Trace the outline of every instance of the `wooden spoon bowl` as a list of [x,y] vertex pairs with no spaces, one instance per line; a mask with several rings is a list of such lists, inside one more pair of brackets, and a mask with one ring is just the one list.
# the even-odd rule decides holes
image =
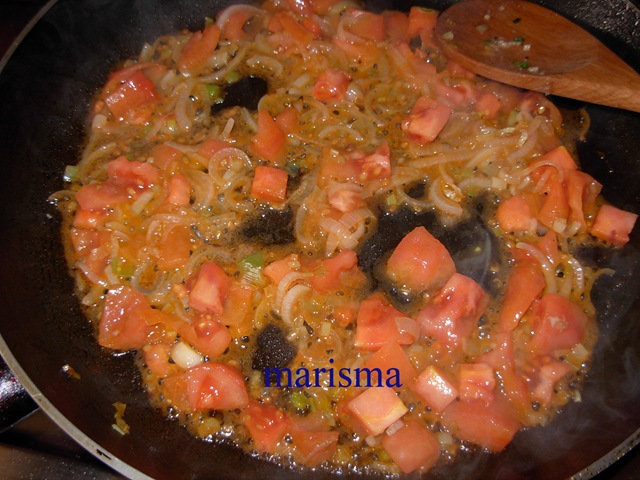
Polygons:
[[577,25],[558,14],[536,4],[520,0],[462,0],[440,14],[436,28],[436,37],[445,54],[458,64],[482,76],[519,87],[594,103],[640,112],[640,75],[594,37]]

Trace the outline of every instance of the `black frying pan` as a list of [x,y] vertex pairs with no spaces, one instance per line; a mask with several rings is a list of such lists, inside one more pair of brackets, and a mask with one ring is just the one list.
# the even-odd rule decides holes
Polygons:
[[[54,2],[17,49],[0,76],[0,351],[37,403],[78,442],[123,474],[131,477],[184,478],[329,478],[323,472],[296,473],[246,455],[229,445],[212,445],[192,438],[182,427],[166,419],[149,407],[130,354],[115,356],[97,346],[92,329],[79,308],[62,253],[59,216],[45,198],[62,186],[61,175],[65,165],[75,163],[80,151],[89,99],[119,60],[138,53],[144,41],[181,28],[200,28],[205,15],[212,16],[225,0],[62,0]],[[589,262],[613,264],[618,273],[599,282],[593,296],[600,313],[602,336],[580,403],[571,403],[551,425],[519,433],[513,443],[500,455],[470,454],[452,466],[435,468],[429,478],[555,479],[568,477],[591,478],[640,441],[640,237],[634,232],[630,246],[619,252],[603,250],[584,252]],[[604,184],[603,195],[619,207],[640,213],[640,115],[591,106],[587,107],[593,123],[586,142],[579,145],[585,169]],[[588,28],[636,68],[640,67],[640,10],[629,0],[562,0],[541,2]],[[403,215],[389,220],[360,259],[370,265],[389,244],[384,238],[392,231],[407,231],[425,218]],[[126,418],[131,427],[130,435],[122,436],[112,429],[115,401],[127,403]],[[373,0],[371,8],[407,9],[411,2]],[[70,365],[81,376],[78,380],[64,372],[63,366]],[[424,5],[445,8],[450,1],[425,1]]]

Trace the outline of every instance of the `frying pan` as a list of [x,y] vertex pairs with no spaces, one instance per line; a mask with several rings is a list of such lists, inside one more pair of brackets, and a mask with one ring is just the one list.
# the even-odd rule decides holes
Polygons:
[[[66,265],[59,234],[60,218],[46,197],[62,187],[61,176],[65,165],[75,163],[79,158],[90,97],[120,60],[138,53],[144,41],[183,28],[201,28],[204,16],[212,16],[226,0],[61,0],[47,4],[40,19],[6,62],[0,79],[0,351],[37,404],[78,442],[125,476],[136,478],[242,478],[323,479],[332,477],[323,471],[301,473],[283,469],[261,458],[250,456],[227,444],[211,444],[195,439],[176,423],[168,420],[148,405],[131,353],[115,355],[97,346],[90,323],[82,315]],[[602,332],[580,402],[569,404],[552,424],[518,433],[513,443],[500,455],[467,453],[452,465],[437,467],[429,473],[428,478],[481,478],[524,479],[589,478],[609,465],[640,441],[640,238],[636,231],[625,250],[585,249],[580,258],[585,264],[614,266],[616,275],[602,277],[593,292]],[[604,184],[603,196],[619,207],[640,213],[640,115],[587,105],[592,124],[586,139],[578,145],[584,169]],[[587,28],[634,67],[640,67],[640,9],[628,0],[562,0],[542,2]],[[370,264],[389,246],[390,232],[406,232],[426,218],[405,214],[386,219],[386,225],[361,254],[361,263]],[[125,418],[132,430],[128,436],[114,431],[114,402],[127,403]],[[368,5],[374,9],[408,9],[410,2],[375,0]],[[452,2],[424,0],[423,5],[442,9]],[[564,101],[564,107],[575,111],[580,105]],[[64,366],[71,366],[78,376],[67,374]],[[347,473],[343,478],[363,478]]]

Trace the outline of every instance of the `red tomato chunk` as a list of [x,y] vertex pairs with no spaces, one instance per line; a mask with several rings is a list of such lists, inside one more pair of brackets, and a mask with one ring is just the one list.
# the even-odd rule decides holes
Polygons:
[[378,435],[382,433],[392,424],[403,416],[408,410],[402,401],[390,387],[372,387],[367,389],[361,394],[353,399],[348,404],[347,409],[363,426],[369,435]]
[[188,369],[184,374],[187,385],[189,402],[193,410],[226,410],[245,407],[250,402],[242,374],[235,368],[225,364],[213,363],[204,363]]
[[410,421],[391,435],[385,435],[382,439],[382,443],[383,447],[399,467],[403,473],[408,473],[423,468],[427,470],[434,466],[438,460],[440,455],[440,444],[433,433],[415,421]]

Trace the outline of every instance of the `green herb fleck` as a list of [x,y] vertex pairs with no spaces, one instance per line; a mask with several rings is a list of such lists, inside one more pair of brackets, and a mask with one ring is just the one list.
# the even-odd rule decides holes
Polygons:
[[530,65],[528,61],[514,61],[513,64],[514,65],[519,68],[525,70],[523,69],[528,69]]
[[520,36],[514,38],[514,42],[518,43],[523,44],[525,40],[524,41],[524,37]]

